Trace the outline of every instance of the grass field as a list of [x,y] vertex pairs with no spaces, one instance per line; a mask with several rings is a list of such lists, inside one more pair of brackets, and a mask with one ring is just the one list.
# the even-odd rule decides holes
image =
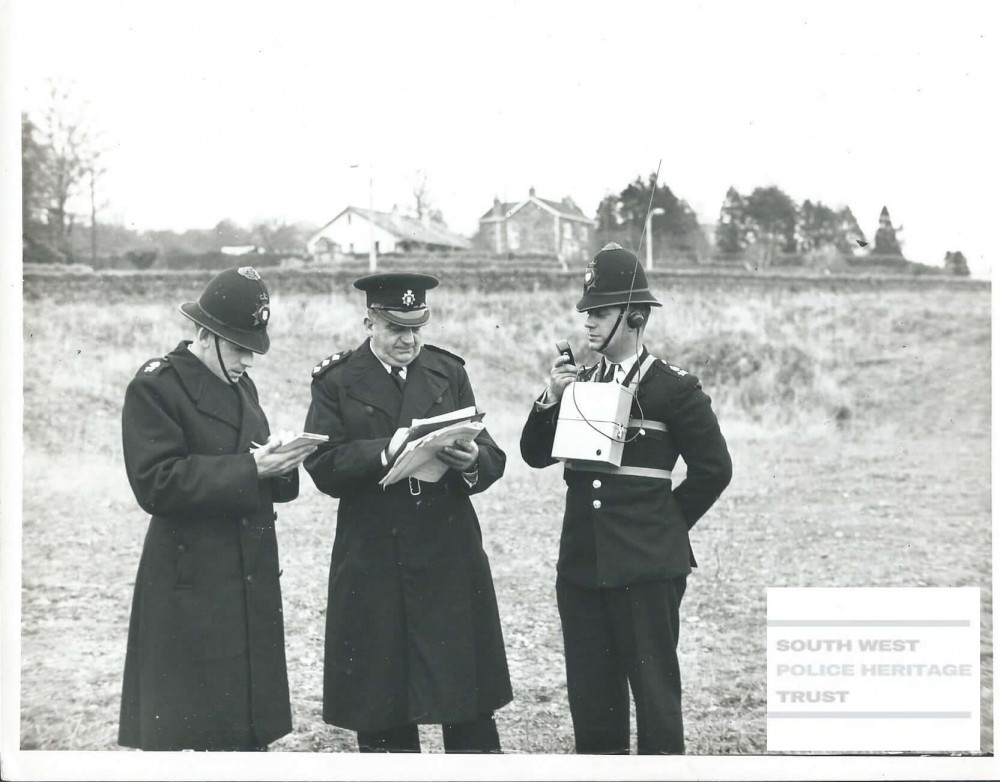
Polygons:
[[[957,285],[872,291],[779,285],[755,290],[689,289],[679,282],[657,290],[666,307],[655,312],[646,338],[651,351],[700,376],[714,402],[735,463],[734,483],[692,533],[700,567],[687,583],[680,644],[688,751],[699,755],[765,752],[765,589],[774,586],[978,586],[982,591],[982,752],[993,752],[990,443],[990,291]],[[123,293],[108,307],[93,299],[35,297],[25,302],[21,743],[24,749],[114,749],[131,588],[147,524],[127,485],[121,459],[120,412],[125,384],[146,359],[163,354],[189,333],[176,304],[199,293],[196,286],[160,301]],[[463,355],[490,431],[509,455],[505,479],[475,500],[493,569],[516,700],[497,715],[505,751],[523,753],[573,751],[554,584],[563,495],[560,470],[531,471],[518,458],[518,434],[533,397],[540,389],[558,337],[568,337],[583,359],[582,320],[572,310],[579,287],[556,291],[449,290],[446,284],[430,295],[435,314],[425,339]],[[284,508],[278,523],[294,732],[271,747],[289,751],[354,751],[354,735],[321,723],[321,687],[326,581],[337,506],[305,480],[301,500]],[[311,368],[320,358],[362,342],[360,295],[287,293],[272,285],[272,351],[252,371],[273,428],[300,429],[308,405]],[[422,728],[425,749],[441,751],[439,729]]]

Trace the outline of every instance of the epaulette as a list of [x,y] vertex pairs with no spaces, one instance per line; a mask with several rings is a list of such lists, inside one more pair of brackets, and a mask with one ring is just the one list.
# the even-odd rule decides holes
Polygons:
[[149,360],[137,371],[136,375],[141,376],[149,374],[157,374],[162,371],[169,365],[169,360],[167,356]]
[[662,359],[657,359],[656,364],[667,371],[671,374],[677,377],[682,378],[689,376],[689,372],[674,365],[668,363]]
[[449,351],[435,345],[425,344],[424,348],[443,354],[456,360],[464,366],[465,362],[463,358]]
[[334,354],[324,359],[315,366],[312,371],[313,378],[321,377],[324,373],[334,366],[340,363],[350,356],[353,351],[349,349],[342,352]]

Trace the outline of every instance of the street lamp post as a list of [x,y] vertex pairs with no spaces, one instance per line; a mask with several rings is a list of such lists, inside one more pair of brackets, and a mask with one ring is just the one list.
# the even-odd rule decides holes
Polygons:
[[369,169],[369,224],[370,228],[369,269],[369,273],[375,273],[377,269],[377,255],[375,239],[374,214],[373,187],[373,164],[370,164]]
[[645,226],[646,246],[646,266],[647,270],[653,269],[652,241],[651,222],[654,215],[664,215],[666,211],[662,208],[654,208],[648,213]]

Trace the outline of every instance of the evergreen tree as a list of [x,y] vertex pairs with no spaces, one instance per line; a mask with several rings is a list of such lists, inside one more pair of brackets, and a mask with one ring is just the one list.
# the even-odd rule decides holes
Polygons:
[[751,242],[758,245],[760,263],[765,266],[770,265],[777,251],[792,252],[796,251],[796,228],[798,220],[798,212],[794,201],[776,185],[765,188],[756,188],[746,199],[747,236]]
[[903,254],[900,243],[897,237],[897,232],[892,223],[887,207],[883,206],[879,220],[879,225],[875,237],[875,242],[874,253],[878,255],[893,255],[902,257]]
[[734,187],[729,187],[721,210],[715,237],[717,251],[724,253],[738,253],[744,250],[746,246],[746,201]]
[[946,252],[944,264],[946,270],[951,274],[958,276],[969,276],[970,272],[967,261],[962,251]]

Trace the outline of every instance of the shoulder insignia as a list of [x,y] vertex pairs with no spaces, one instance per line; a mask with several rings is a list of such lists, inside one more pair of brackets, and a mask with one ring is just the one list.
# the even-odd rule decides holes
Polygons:
[[690,375],[690,373],[674,365],[668,363],[662,359],[658,359],[657,364],[676,376],[682,378]]
[[314,378],[322,376],[329,369],[345,360],[353,351],[347,350],[342,352],[334,354],[324,359],[315,366],[312,371],[312,375]]
[[169,365],[169,359],[166,357],[160,357],[162,358],[152,359],[146,362],[140,369],[137,374],[139,375],[152,374],[157,373]]
[[457,355],[435,345],[425,344],[423,348],[429,349],[438,353],[443,354],[457,361],[464,366],[465,362],[464,359]]

